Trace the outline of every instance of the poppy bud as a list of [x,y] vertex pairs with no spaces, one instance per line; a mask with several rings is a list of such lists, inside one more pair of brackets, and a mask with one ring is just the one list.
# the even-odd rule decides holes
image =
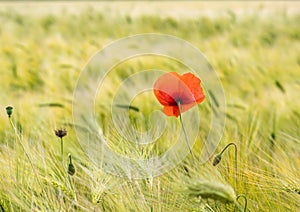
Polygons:
[[234,159],[235,165],[235,190],[237,187],[238,178],[237,175],[238,171],[237,156],[237,147],[235,143],[231,142],[232,143],[227,144],[223,150],[218,154],[217,154],[213,160],[213,166],[215,166],[220,163],[220,162],[222,158],[222,154],[231,146],[233,146],[235,151],[235,161]]
[[71,162],[68,166],[68,174],[72,176],[75,174],[75,168],[73,164]]
[[9,118],[11,117],[13,111],[13,107],[11,106],[7,106],[6,108],[6,112]]
[[70,152],[68,155],[69,157],[68,173],[68,174],[72,176],[75,174],[75,168],[73,164],[72,165],[72,160]]
[[220,163],[220,162],[222,158],[221,154],[218,154],[218,156],[217,154],[213,160],[213,166],[215,166]]

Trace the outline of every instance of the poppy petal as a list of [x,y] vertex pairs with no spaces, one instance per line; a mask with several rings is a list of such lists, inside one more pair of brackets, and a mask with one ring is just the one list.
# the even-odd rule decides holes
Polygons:
[[178,102],[180,102],[181,108],[181,112],[184,112],[191,108],[197,104],[203,101],[205,97],[202,89],[200,85],[201,80],[191,73],[186,73],[181,76],[175,72],[170,72],[165,74],[158,78],[154,85],[154,93],[159,102],[164,106],[163,112],[168,116],[174,116],[178,117],[180,113],[178,107]]
[[164,114],[168,116],[174,116],[178,117],[180,114],[177,106],[165,106],[163,109]]
[[203,101],[205,97],[201,85],[200,87],[201,80],[191,73],[186,73],[181,76],[181,80],[187,85],[192,93],[192,94],[195,99],[197,103],[199,103]]
[[180,101],[182,104],[194,102],[196,100],[195,99],[192,92],[188,85],[188,82],[186,83],[182,80],[180,75],[175,72],[170,72],[168,73],[163,75],[158,79],[154,85],[154,93],[162,105],[177,105],[176,101]]
[[179,85],[183,83],[182,82],[180,79],[180,75],[175,72],[170,72],[163,75],[155,82],[154,87],[154,93],[158,100],[162,105],[177,105],[176,101],[176,97],[178,97],[178,88],[182,86]]

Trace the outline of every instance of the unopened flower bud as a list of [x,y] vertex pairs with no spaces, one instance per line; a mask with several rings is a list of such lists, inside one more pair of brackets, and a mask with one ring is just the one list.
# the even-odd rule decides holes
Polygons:
[[217,166],[216,165],[220,163],[218,162],[220,162],[222,158],[221,154],[217,154],[213,160],[213,166]]
[[73,164],[72,163],[72,158],[70,153],[68,154],[69,158],[68,173],[69,175],[73,176],[75,173],[75,168]]
[[7,106],[6,108],[6,112],[9,118],[11,117],[13,111],[13,107],[11,106]]

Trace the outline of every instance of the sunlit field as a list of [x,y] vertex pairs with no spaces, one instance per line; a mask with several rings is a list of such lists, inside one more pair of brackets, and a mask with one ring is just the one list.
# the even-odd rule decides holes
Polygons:
[[[145,2],[59,3],[30,3],[28,7],[23,3],[0,3],[0,190],[0,211],[194,211],[299,211],[300,205],[300,3],[273,2],[247,3],[247,8],[240,3],[176,2]],[[188,42],[201,51],[216,72],[222,84],[226,100],[226,109],[220,112],[226,116],[223,134],[216,150],[205,164],[200,160],[204,143],[211,125],[212,105],[218,111],[218,100],[212,91],[208,92],[203,81],[205,100],[194,107],[201,120],[196,140],[191,153],[173,169],[158,176],[152,176],[142,179],[132,179],[122,166],[118,172],[125,172],[122,177],[107,173],[89,159],[78,140],[75,127],[94,133],[98,133],[88,123],[76,123],[73,118],[73,97],[81,72],[96,53],[117,39],[143,33],[157,33],[175,36]],[[150,90],[133,98],[130,107],[121,105],[118,110],[113,110],[112,99],[123,81],[142,70],[158,69],[167,72],[185,73],[189,71],[182,63],[164,58],[143,56],[131,59],[114,67],[108,74],[101,90],[95,98],[95,119],[111,150],[127,157],[145,159],[163,154],[175,143],[181,128],[179,118],[163,116],[161,105]],[[122,118],[117,124],[112,120],[113,112],[126,110],[133,130],[145,133],[153,121],[153,110],[172,126],[155,142],[145,145],[134,141],[146,142],[146,137],[137,138],[124,128],[126,138],[117,131],[115,125],[124,126]],[[187,119],[191,109],[181,114],[188,136],[193,132],[193,125]],[[222,161],[216,161],[215,156],[231,143],[222,155]],[[159,124],[151,127],[153,136],[161,128]]]

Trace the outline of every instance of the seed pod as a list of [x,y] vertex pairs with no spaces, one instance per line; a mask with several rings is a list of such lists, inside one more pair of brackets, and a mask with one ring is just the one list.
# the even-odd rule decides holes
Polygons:
[[13,111],[13,107],[11,106],[7,106],[6,108],[6,112],[9,118],[11,117]]
[[71,177],[72,176],[75,174],[75,167],[72,163],[72,158],[70,153],[68,154],[69,158],[68,173]]
[[72,176],[75,174],[75,168],[73,164],[69,164],[68,167],[68,174]]
[[213,166],[215,166],[220,163],[221,159],[222,159],[221,154],[218,154],[218,156],[217,154],[213,160]]
[[55,135],[60,138],[61,138],[67,135],[67,130],[65,129],[59,129],[55,130]]

